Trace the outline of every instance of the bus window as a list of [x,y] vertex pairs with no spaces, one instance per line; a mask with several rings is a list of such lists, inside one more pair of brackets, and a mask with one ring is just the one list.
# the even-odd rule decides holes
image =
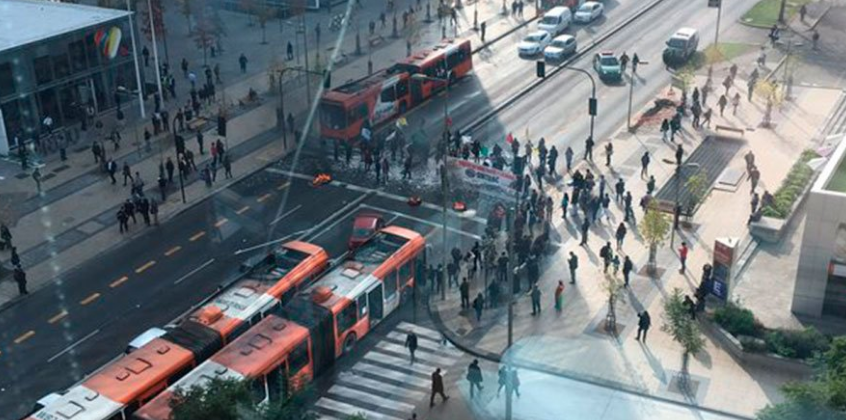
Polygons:
[[254,325],[261,321],[262,317],[263,319],[263,314],[261,313],[259,313],[251,317],[249,321],[250,325]]
[[293,287],[290,289],[282,295],[281,299],[281,303],[283,306],[285,305],[293,299],[297,292],[297,288]]
[[397,290],[397,271],[393,271],[388,274],[384,277],[385,293],[385,299],[387,300],[392,298],[396,294]]
[[404,285],[408,281],[412,278],[412,271],[414,262],[413,260],[407,262],[400,267],[399,272],[399,282]]
[[466,53],[463,49],[459,48],[448,54],[446,58],[447,60],[447,68],[452,69],[463,62],[466,58]]
[[337,103],[323,102],[320,105],[320,116],[322,124],[333,129],[341,129],[347,127],[347,121],[344,114],[345,114],[343,106]]
[[394,102],[396,99],[396,97],[394,85],[391,85],[391,86],[384,88],[381,93],[381,102],[386,103],[390,102]]
[[401,79],[396,85],[396,95],[398,98],[402,98],[408,94],[409,84],[408,79]]
[[251,397],[254,404],[258,404],[262,402],[266,399],[267,394],[265,384],[265,378],[266,377],[262,376],[254,380],[250,381],[249,385]]
[[277,401],[281,399],[280,397],[285,397],[283,387],[287,369],[285,363],[283,363],[266,375],[267,381],[268,394],[270,401]]
[[338,335],[339,335],[353,327],[357,320],[357,312],[356,303],[352,302],[338,314],[337,319],[338,331]]
[[367,314],[368,310],[367,303],[367,296],[368,295],[364,294],[358,298],[358,308],[359,312],[358,317],[359,319],[363,319]]
[[309,364],[308,345],[308,339],[305,339],[292,351],[288,358],[289,369],[292,376],[298,373]]

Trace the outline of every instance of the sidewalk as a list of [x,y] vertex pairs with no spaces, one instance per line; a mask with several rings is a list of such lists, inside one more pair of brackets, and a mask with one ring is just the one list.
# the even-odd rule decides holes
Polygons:
[[[115,215],[119,206],[129,195],[129,187],[123,188],[119,170],[117,176],[119,184],[113,185],[96,168],[88,145],[79,145],[69,151],[67,163],[48,161],[43,171],[42,195],[36,195],[33,180],[26,174],[8,177],[4,180],[2,216],[9,224],[24,267],[28,275],[30,293],[103,251],[150,230],[131,226],[131,235],[122,236],[117,232]],[[281,146],[281,133],[275,130],[278,99],[275,92],[268,92],[269,79],[266,73],[260,72],[250,77],[239,80],[225,88],[226,102],[235,103],[252,89],[259,93],[261,100],[259,106],[235,107],[229,113],[227,148],[233,156],[233,171],[237,176],[232,180],[223,180],[222,170],[214,188],[209,189],[192,174],[186,185],[187,204],[182,204],[178,188],[170,187],[168,201],[160,205],[160,219],[162,223],[219,190],[284,156],[289,149]],[[175,154],[169,137],[162,136],[155,140],[151,152],[142,150],[143,146],[132,144],[135,128],[143,133],[143,128],[129,127],[123,131],[122,148],[116,153],[110,144],[105,144],[110,156],[121,166],[125,160],[130,163],[132,173],[139,171],[146,183],[147,197],[160,198],[156,181],[160,161]],[[368,55],[355,56],[355,38],[348,35],[340,47],[347,57],[336,64],[333,73],[333,86],[364,76],[367,70]],[[491,40],[522,25],[525,21],[499,15],[499,2],[489,1],[479,4],[479,19],[488,21],[487,41]],[[305,87],[300,78],[292,78],[286,83],[285,110],[294,114],[299,125],[305,120],[308,110]],[[405,41],[401,36],[396,40],[389,36],[370,53],[376,69],[382,68],[405,56]],[[202,168],[210,157],[208,149],[217,138],[215,124],[209,123],[204,134],[207,154],[201,157],[194,134],[185,132],[186,146],[194,152],[198,168]],[[440,42],[441,30],[436,20],[431,24],[422,24],[416,48]],[[472,9],[466,6],[460,11],[458,37],[472,37],[478,46],[478,35],[472,29]],[[0,306],[17,297],[16,285],[9,281],[0,283]],[[334,45],[331,35],[322,35],[324,46]],[[8,264],[9,254],[4,252],[0,257],[0,263]],[[222,11],[237,21],[243,15]],[[328,21],[329,17],[322,14],[313,14],[319,19]],[[361,10],[359,14],[363,19],[367,16]],[[525,16],[533,16],[533,12],[527,11]]]
[[[652,279],[644,273],[649,250],[631,224],[622,253],[632,258],[636,272],[622,302],[617,305],[618,336],[611,336],[603,330],[608,304],[597,250],[607,241],[613,242],[614,231],[622,219],[622,209],[613,203],[611,223],[602,221],[592,227],[587,248],[577,246],[579,218],[562,221],[559,206],[564,181],[547,188],[556,204],[554,227],[562,239],[552,246],[556,251],[542,261],[540,286],[544,311],[537,317],[530,316],[531,302],[527,296],[517,296],[514,308],[514,345],[507,353],[507,305],[486,312],[478,324],[473,313],[461,310],[457,291],[451,291],[446,302],[436,298],[431,302],[431,314],[458,346],[492,360],[508,359],[517,365],[695,405],[751,417],[767,403],[781,401],[779,386],[787,381],[802,379],[739,364],[709,339],[705,350],[691,360],[690,370],[694,385],[690,396],[681,392],[675,378],[681,367],[681,349],[662,331],[662,298],[677,287],[690,296],[699,282],[700,267],[711,262],[714,239],[731,235],[747,242],[746,220],[750,211],[749,183],[744,174],[734,191],[713,190],[692,219],[692,228],[679,231],[672,247],[667,243],[658,252],[659,274]],[[731,144],[733,153],[725,168],[745,173],[744,153],[752,149],[762,176],[758,192],[776,189],[800,152],[807,147],[840,95],[838,91],[801,87],[792,89],[795,99],[774,112],[775,130],[758,127],[764,113],[764,102],[756,97],[751,104],[745,98],[747,76],[757,55],[751,52],[734,60],[741,69],[730,96],[738,89],[743,99],[735,117],[729,105],[723,118],[716,104],[730,63],[722,63],[714,67],[715,92],[709,96],[707,105],[715,108],[710,129],[692,130],[689,115],[683,120],[682,142],[686,158]],[[622,175],[637,204],[646,191],[645,180],[640,179],[640,157],[646,149],[652,156],[649,173],[655,176],[660,191],[676,169],[663,161],[674,162],[675,146],[661,140],[660,117],[649,119],[633,135],[623,127],[613,138],[615,152],[612,168],[604,167],[603,142],[596,145],[596,166],[580,160],[577,169],[589,168],[598,176],[605,173],[613,197],[613,183]],[[717,135],[713,130],[716,124],[745,130],[743,139],[709,141],[703,149],[697,149],[707,137]],[[634,339],[638,312],[647,309],[653,319],[647,346]],[[683,240],[692,246],[686,273],[679,274],[676,250]],[[578,282],[570,286],[566,258],[571,250],[579,257]],[[559,315],[553,308],[553,293],[559,280],[565,282],[564,309]],[[477,278],[471,288],[471,297],[481,290],[481,278]],[[695,82],[701,87],[705,82],[705,68]],[[639,221],[643,211],[634,209]]]

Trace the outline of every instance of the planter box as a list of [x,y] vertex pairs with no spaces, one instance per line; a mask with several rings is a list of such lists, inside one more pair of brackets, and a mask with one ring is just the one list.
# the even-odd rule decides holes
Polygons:
[[803,361],[794,359],[785,358],[774,354],[762,353],[753,353],[744,351],[740,342],[733,336],[715,323],[707,319],[703,319],[700,323],[703,331],[710,337],[716,341],[736,360],[742,364],[756,366],[771,370],[789,373],[796,376],[808,377],[813,374],[813,370],[811,366]]
[[769,243],[776,243],[780,241],[784,233],[796,214],[798,208],[803,202],[814,184],[819,172],[815,172],[795,202],[794,202],[788,215],[785,219],[780,219],[769,217],[762,217],[759,221],[750,223],[749,228],[752,236],[761,241]]

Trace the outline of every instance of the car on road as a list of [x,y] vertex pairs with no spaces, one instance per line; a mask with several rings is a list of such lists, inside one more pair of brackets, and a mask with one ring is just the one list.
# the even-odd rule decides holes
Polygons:
[[552,35],[545,31],[535,31],[526,36],[518,45],[518,52],[520,56],[534,56],[540,54],[544,49],[552,40]]
[[553,8],[546,12],[538,24],[538,29],[548,32],[554,36],[563,32],[569,25],[572,19],[572,13],[569,7],[559,6]]
[[571,35],[560,35],[554,39],[544,50],[544,57],[548,60],[560,60],[565,57],[576,52],[577,46],[577,42],[575,37]]
[[349,249],[353,250],[359,247],[368,241],[379,231],[385,226],[384,218],[380,214],[370,213],[361,213],[356,216],[353,223],[352,233],[349,239],[348,244]]
[[619,82],[622,78],[622,70],[620,61],[611,51],[604,51],[596,54],[595,53],[593,65],[595,70],[599,75],[600,79],[607,82]]
[[604,5],[601,3],[593,1],[588,1],[578,8],[574,15],[573,20],[578,23],[589,23],[602,16],[604,12]]

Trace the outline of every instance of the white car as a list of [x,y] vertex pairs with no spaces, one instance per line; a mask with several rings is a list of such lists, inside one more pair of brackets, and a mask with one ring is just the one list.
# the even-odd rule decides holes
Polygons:
[[576,52],[577,46],[576,38],[571,35],[562,35],[553,39],[553,40],[544,50],[544,57],[549,60],[559,60],[568,55]]
[[549,45],[552,40],[552,35],[545,31],[535,31],[526,36],[518,45],[518,53],[522,56],[534,56],[541,53],[547,45]]
[[603,15],[604,9],[604,4],[592,1],[584,3],[576,12],[574,16],[574,21],[581,23],[589,23]]

